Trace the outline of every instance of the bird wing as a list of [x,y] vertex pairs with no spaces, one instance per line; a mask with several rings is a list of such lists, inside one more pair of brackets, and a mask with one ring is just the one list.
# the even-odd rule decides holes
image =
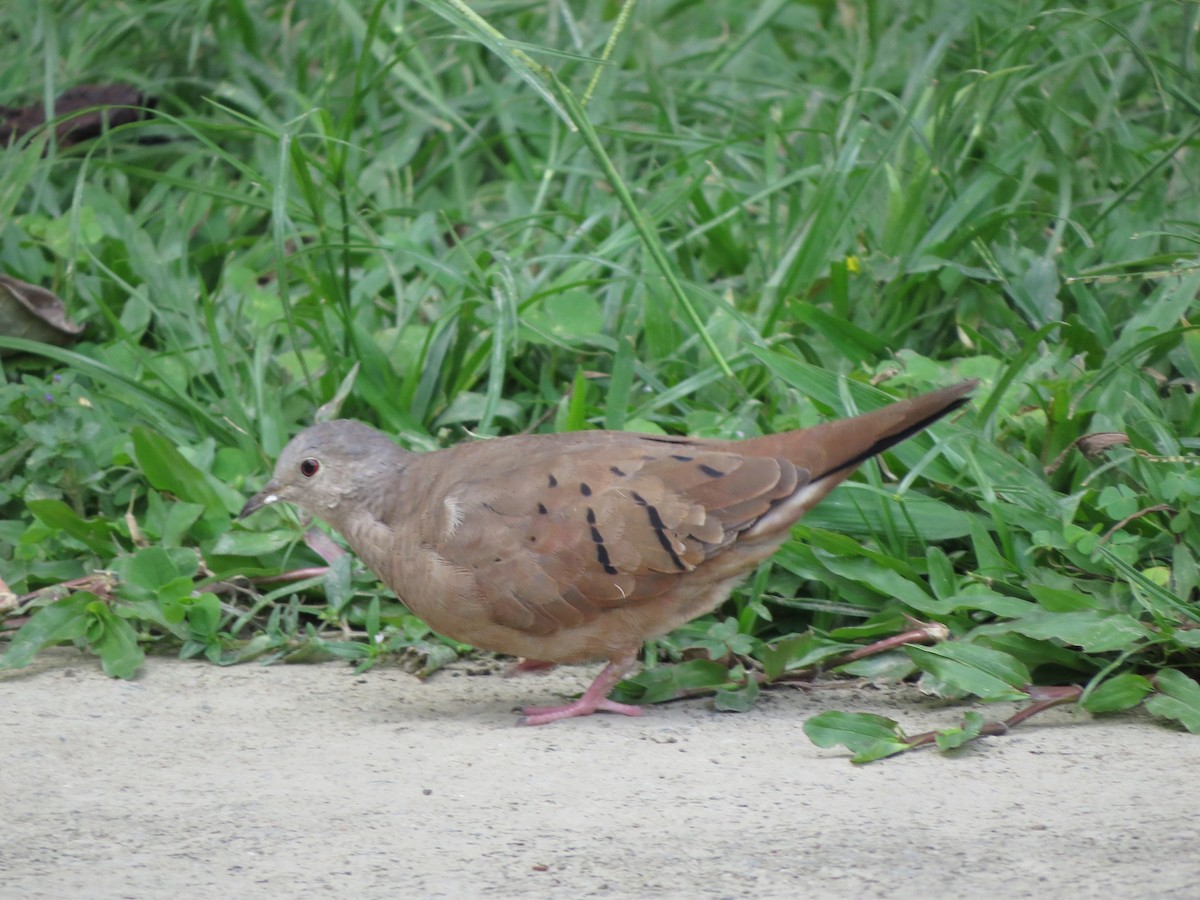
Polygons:
[[716,448],[700,442],[628,436],[601,447],[573,440],[529,440],[514,457],[523,461],[503,471],[488,471],[450,491],[437,550],[450,564],[473,573],[495,623],[532,634],[548,634],[585,624],[604,612],[661,596],[682,577],[729,546],[776,503],[807,483],[810,474],[786,459],[738,454],[728,443]]

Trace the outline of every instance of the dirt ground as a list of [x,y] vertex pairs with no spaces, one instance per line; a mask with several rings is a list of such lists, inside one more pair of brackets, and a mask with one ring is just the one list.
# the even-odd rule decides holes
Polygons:
[[93,660],[67,649],[46,655],[27,671],[0,673],[0,893],[4,898],[431,897],[1140,897],[1200,896],[1200,856],[1196,851],[1200,739],[1135,716],[1080,721],[1059,710],[950,756],[924,751],[857,768],[841,752],[816,749],[800,731],[804,719],[825,708],[878,712],[900,720],[911,733],[953,723],[962,710],[924,699],[913,691],[839,686],[771,692],[750,714],[718,714],[705,699],[654,708],[642,719],[601,715],[534,728],[514,727],[516,704],[550,702],[584,687],[594,669],[569,668],[514,678],[469,675],[479,663],[461,663],[423,682],[398,669],[378,669],[357,677],[345,664],[219,668],[203,662],[153,659],[132,683],[108,679]]

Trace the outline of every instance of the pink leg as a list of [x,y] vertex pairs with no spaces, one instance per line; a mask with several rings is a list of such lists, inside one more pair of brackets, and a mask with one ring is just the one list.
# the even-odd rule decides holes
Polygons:
[[553,662],[532,659],[526,658],[522,658],[511,665],[505,673],[505,677],[511,677],[532,672],[545,671],[555,668],[557,664]]
[[612,712],[630,716],[640,716],[644,714],[644,707],[618,703],[607,698],[608,692],[634,663],[631,657],[608,664],[580,698],[565,705],[553,707],[528,707],[523,710],[524,715],[518,724],[529,725],[541,725],[567,718],[589,715],[598,711]]

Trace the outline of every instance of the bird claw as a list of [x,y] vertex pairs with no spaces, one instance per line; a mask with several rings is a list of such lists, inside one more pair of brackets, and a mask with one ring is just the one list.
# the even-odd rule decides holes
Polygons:
[[570,703],[559,706],[537,707],[527,707],[522,710],[524,715],[517,723],[521,725],[533,726],[546,724],[562,719],[590,715],[596,712],[610,712],[628,716],[642,716],[646,712],[643,706],[619,703],[603,697],[597,701],[589,700],[586,696]]
[[527,707],[522,710],[524,717],[518,721],[522,725],[541,725],[567,718],[590,715],[599,711],[610,712],[630,716],[640,716],[644,714],[644,707],[616,702],[607,697],[608,692],[620,679],[623,673],[629,669],[633,662],[632,655],[609,663],[595,679],[581,697],[565,705],[545,707]]

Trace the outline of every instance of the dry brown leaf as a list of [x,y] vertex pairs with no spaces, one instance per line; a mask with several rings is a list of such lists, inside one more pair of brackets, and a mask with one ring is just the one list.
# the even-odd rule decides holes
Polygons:
[[[48,290],[0,273],[0,334],[60,346],[73,342],[84,329],[69,318],[63,301]],[[8,351],[0,351],[0,355],[6,355]]]

